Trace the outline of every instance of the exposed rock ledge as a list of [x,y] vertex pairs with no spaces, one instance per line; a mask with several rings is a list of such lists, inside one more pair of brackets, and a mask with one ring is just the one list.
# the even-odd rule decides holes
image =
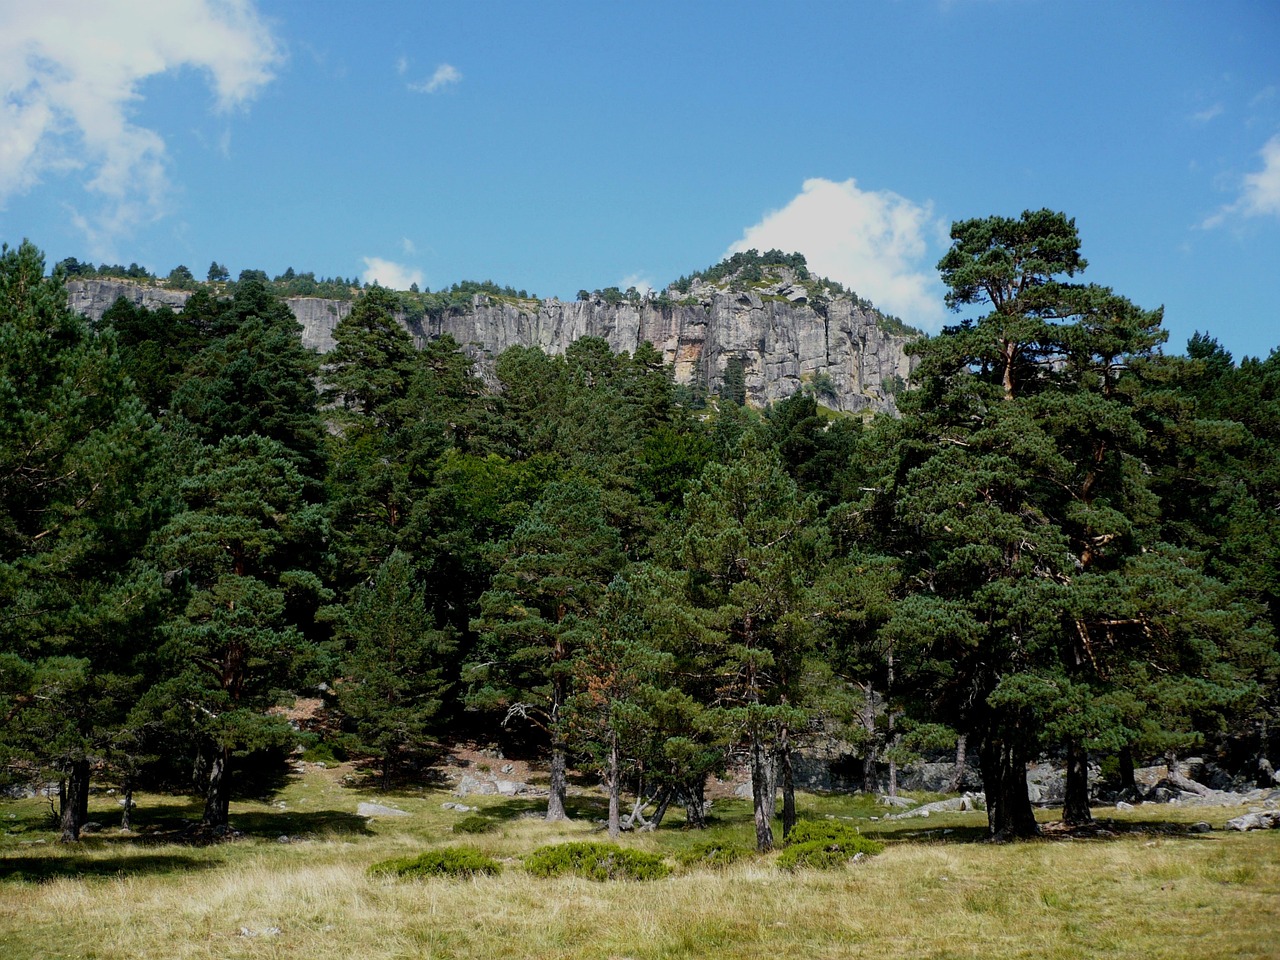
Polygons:
[[[555,355],[583,336],[600,336],[617,352],[634,350],[648,340],[673,367],[676,383],[704,382],[713,393],[722,385],[727,364],[736,357],[743,363],[747,398],[757,406],[783,399],[810,385],[823,404],[840,411],[896,411],[893,395],[909,377],[912,365],[904,349],[910,338],[884,331],[876,322],[876,315],[843,295],[811,305],[803,297],[725,290],[700,285],[691,301],[677,304],[648,300],[610,304],[597,299],[582,301],[519,301],[476,295],[468,308],[401,321],[419,344],[449,333],[482,365],[512,345],[535,346]],[[68,282],[69,304],[77,312],[96,320],[120,297],[149,308],[167,306],[180,310],[189,293],[114,280],[94,279]],[[322,353],[333,348],[333,329],[351,310],[351,302],[313,298],[290,298],[285,301],[301,325],[303,343]]]

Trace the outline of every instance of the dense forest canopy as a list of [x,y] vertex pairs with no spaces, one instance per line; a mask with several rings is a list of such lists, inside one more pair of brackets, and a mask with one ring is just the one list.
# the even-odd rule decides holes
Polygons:
[[[771,847],[777,789],[784,832],[795,823],[792,753],[819,737],[853,743],[872,782],[879,766],[964,743],[979,760],[993,837],[1035,834],[1024,774],[1028,760],[1054,754],[1068,767],[1067,820],[1089,820],[1088,759],[1109,758],[1122,777],[1136,759],[1209,746],[1254,764],[1274,750],[1280,586],[1280,354],[1237,362],[1210,336],[1197,334],[1182,353],[1164,352],[1161,314],[1078,277],[1086,267],[1073,220],[1051,210],[957,222],[940,268],[950,304],[987,312],[915,343],[920,365],[895,419],[831,418],[807,392],[757,411],[732,392],[694,408],[650,345],[616,356],[601,339],[583,338],[559,356],[513,347],[496,361],[497,390],[484,387],[457,343],[443,337],[418,350],[399,322],[407,295],[364,289],[323,361],[303,347],[281,295],[351,293],[354,281],[244,271],[236,282],[215,262],[202,283],[182,267],[167,282],[197,290],[181,311],[151,311],[120,301],[93,326],[68,311],[63,283],[74,275],[145,275],[145,270],[62,262],[51,272],[29,242],[0,254],[0,762],[7,781],[61,781],[63,839],[77,839],[91,782],[193,791],[204,798],[204,823],[222,828],[238,783],[268,775],[300,741],[372,764],[384,782],[416,774],[447,738],[506,739],[551,761],[550,818],[563,816],[566,767],[597,770],[610,790],[612,832],[624,790],[700,820],[706,778],[737,762],[751,769],[758,847]],[[775,267],[814,284],[802,257],[752,251],[673,285],[682,294],[697,280],[754,283]],[[524,299],[525,292],[476,283],[414,296],[425,310],[477,293]],[[278,709],[303,695],[324,701],[324,723],[299,731]]]

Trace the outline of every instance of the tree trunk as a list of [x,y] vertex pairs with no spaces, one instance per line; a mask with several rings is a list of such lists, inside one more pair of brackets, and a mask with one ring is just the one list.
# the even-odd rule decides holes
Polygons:
[[1023,750],[1001,737],[989,735],[984,740],[980,753],[989,825],[989,838],[996,841],[1005,841],[1036,836],[1040,833],[1029,798],[1026,781],[1026,760]]
[[656,806],[654,815],[650,820],[647,829],[656,831],[664,818],[672,798],[674,791],[669,787],[663,787],[660,791],[656,799]]
[[1067,760],[1066,769],[1066,784],[1062,818],[1064,823],[1073,826],[1089,825],[1093,822],[1090,806],[1088,780],[1088,752],[1077,739],[1070,739],[1066,745]]
[[781,774],[783,803],[782,816],[782,833],[785,840],[796,823],[796,811],[794,777],[791,746],[789,736],[789,728],[783,726],[778,748],[776,766]]
[[862,761],[862,791],[869,794],[879,793],[877,758],[874,742],[865,746]]
[[862,759],[862,788],[865,793],[871,794],[879,792],[877,739],[876,728],[876,696],[874,688],[868,683],[865,689],[865,698],[861,720],[867,736]]
[[228,748],[214,746],[209,764],[209,778],[206,793],[206,799],[202,822],[209,827],[226,827],[229,819],[229,795],[230,781],[229,776],[230,752]]
[[567,698],[566,681],[558,675],[552,679],[552,699],[549,726],[551,737],[550,778],[548,804],[545,819],[549,822],[560,822],[568,819],[565,807],[567,788],[566,784],[567,750],[561,723],[561,709]]
[[120,831],[130,832],[132,828],[133,794],[132,782],[128,782],[124,787],[123,792],[123,807],[121,816]]
[[685,784],[680,789],[686,814],[686,825],[698,830],[705,829],[707,825],[703,798],[700,790],[696,790],[691,784]]
[[1135,797],[1139,795],[1137,784],[1132,748],[1127,744],[1119,750],[1118,761],[1120,784],[1121,789]]
[[568,819],[565,808],[566,788],[566,771],[567,763],[565,742],[553,733],[550,763],[550,783],[547,810],[545,818],[549,823]]
[[1270,732],[1266,716],[1260,718],[1259,727],[1259,741],[1258,754],[1255,765],[1256,774],[1255,783],[1260,788],[1272,787],[1280,783],[1273,764],[1270,759]]
[[963,789],[966,772],[967,734],[961,734],[957,737],[955,760],[955,770],[945,792],[958,793]]
[[890,750],[889,769],[888,796],[897,798],[897,765],[896,761],[895,712],[892,706],[892,698],[895,675],[895,665],[894,648],[891,642],[887,652],[887,677],[886,694],[887,722],[886,743]]
[[768,795],[773,792],[775,786],[769,770],[768,754],[766,750],[759,730],[753,729],[751,733],[750,758],[750,767],[753,795],[753,808],[757,847],[758,852],[765,853],[771,850],[774,844],[771,820],[771,809],[774,803],[768,801]]
[[611,734],[608,773],[609,804],[608,813],[608,834],[611,839],[616,839],[620,833],[620,796],[619,753],[616,734]]
[[766,818],[770,823],[777,817],[778,767],[775,756],[766,750],[764,754],[765,773],[764,812]]
[[66,788],[61,805],[61,832],[60,841],[65,843],[76,842],[80,839],[81,829],[87,818],[87,804],[90,773],[88,759],[79,759],[72,763],[65,782]]

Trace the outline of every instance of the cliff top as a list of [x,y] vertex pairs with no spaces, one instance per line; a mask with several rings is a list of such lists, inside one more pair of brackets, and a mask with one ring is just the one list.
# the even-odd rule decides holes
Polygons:
[[[616,287],[578,291],[577,300],[609,303],[707,305],[718,295],[752,293],[764,301],[819,306],[837,299],[849,299],[886,332],[904,336],[917,336],[921,332],[892,315],[884,314],[870,302],[836,281],[811,274],[803,254],[750,250],[737,253],[710,267],[679,278],[663,290],[643,293],[632,287],[624,291]],[[178,266],[162,279],[135,264],[94,266],[69,257],[58,264],[69,280],[112,280],[186,294],[204,288],[223,296],[233,294],[237,283],[252,279],[262,281],[273,294],[287,299],[308,298],[347,301],[357,298],[367,286],[354,279],[317,277],[314,273],[289,270],[273,279],[260,270],[243,270],[236,281],[219,263],[211,264],[206,281],[197,280],[188,267]],[[404,315],[411,319],[471,309],[478,297],[536,311],[540,302],[538,296],[487,280],[458,282],[437,291],[412,289],[396,292]]]

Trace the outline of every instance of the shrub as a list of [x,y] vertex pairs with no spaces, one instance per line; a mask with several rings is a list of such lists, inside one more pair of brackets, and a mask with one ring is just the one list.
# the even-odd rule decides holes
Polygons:
[[372,876],[386,876],[404,879],[422,879],[434,877],[472,877],[478,875],[495,875],[501,871],[501,864],[474,848],[458,847],[427,851],[415,857],[395,858],[373,864],[368,870]]
[[785,841],[785,848],[777,860],[779,868],[795,871],[802,868],[819,869],[831,869],[841,866],[859,854],[870,856],[880,853],[883,849],[883,843],[863,837],[854,827],[836,821],[801,821],[795,825]]
[[677,854],[678,861],[685,866],[698,866],[718,868],[725,867],[755,854],[754,848],[731,841],[703,841]]
[[538,848],[525,858],[524,865],[527,872],[537,877],[551,877],[570,874],[597,881],[616,880],[648,880],[665,878],[671,871],[660,856],[604,843],[572,842]]
[[472,814],[465,817],[455,823],[452,828],[454,833],[477,834],[489,831],[493,827],[493,822],[481,816]]

